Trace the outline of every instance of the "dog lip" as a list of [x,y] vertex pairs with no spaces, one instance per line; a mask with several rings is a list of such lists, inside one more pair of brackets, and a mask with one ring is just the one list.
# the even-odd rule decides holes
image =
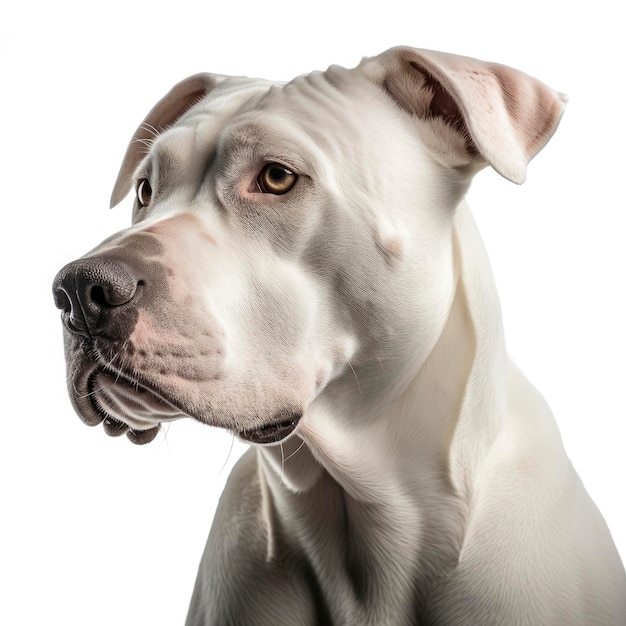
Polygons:
[[[105,432],[110,436],[117,436],[126,434],[133,443],[143,444],[152,441],[156,436],[160,428],[160,421],[169,421],[178,409],[159,394],[139,382],[130,379],[118,372],[112,372],[101,366],[93,369],[87,378],[87,384],[89,403],[94,414],[98,419],[89,421],[94,425],[103,421]],[[154,411],[155,419],[150,419],[144,424],[135,424],[136,419],[129,414],[121,419],[110,414],[106,407],[101,403],[95,390],[96,376],[106,376],[114,380],[117,385],[125,385],[131,387],[138,393],[147,393],[151,403],[161,407],[163,414]],[[141,422],[147,421],[144,417]]]
[[280,442],[290,435],[298,425],[301,415],[293,414],[288,417],[279,421],[274,421],[264,426],[255,429],[243,430],[238,433],[240,438],[248,442],[258,444],[272,444]]

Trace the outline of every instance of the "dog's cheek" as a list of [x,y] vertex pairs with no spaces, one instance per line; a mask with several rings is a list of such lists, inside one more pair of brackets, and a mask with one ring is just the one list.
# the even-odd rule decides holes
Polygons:
[[278,258],[295,260],[301,257],[306,250],[312,236],[319,232],[322,213],[320,206],[325,200],[316,189],[314,181],[305,176],[301,176],[293,190],[283,195],[243,192],[238,194],[230,193],[226,195],[226,201],[229,207],[233,226],[233,236],[254,242],[255,247],[266,245]]
[[240,336],[238,351],[244,351],[249,359],[262,359],[269,366],[280,363],[281,367],[302,369],[314,387],[316,379],[326,377],[325,372],[334,367],[328,364],[335,361],[334,339],[343,336],[340,326],[334,316],[332,299],[325,293],[322,285],[300,265],[275,259],[254,274],[248,283],[247,298],[239,320]]
[[153,381],[161,383],[170,379],[178,379],[198,383],[216,379],[221,375],[224,351],[223,332],[219,324],[213,319],[198,319],[185,315],[178,319],[174,312],[170,315],[156,317],[146,310],[140,310],[136,325],[125,346],[125,354],[136,369]]

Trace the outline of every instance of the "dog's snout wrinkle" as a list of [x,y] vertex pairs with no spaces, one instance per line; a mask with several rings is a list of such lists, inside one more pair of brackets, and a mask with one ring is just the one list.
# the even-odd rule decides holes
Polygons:
[[88,337],[93,337],[102,333],[108,324],[103,313],[130,304],[136,297],[139,289],[144,283],[143,279],[138,279],[130,267],[118,261],[103,257],[95,257],[75,261],[65,266],[54,279],[53,292],[56,306],[61,309],[65,326],[72,332]]

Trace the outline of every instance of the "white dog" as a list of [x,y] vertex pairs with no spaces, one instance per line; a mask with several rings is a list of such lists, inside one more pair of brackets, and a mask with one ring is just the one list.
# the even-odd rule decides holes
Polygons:
[[54,286],[57,305],[63,309],[70,395],[82,419],[140,443],[153,439],[161,422],[186,416],[230,430],[252,444],[231,475],[217,513],[201,565],[188,616],[188,625],[499,625],[626,624],[626,576],[607,527],[568,460],[548,406],[505,353],[499,305],[487,257],[464,198],[472,177],[487,163],[512,182],[523,183],[527,163],[552,137],[564,107],[564,97],[532,78],[508,67],[431,51],[397,47],[348,70],[336,66],[282,84],[204,74],[180,82],[150,112],[130,142],[112,198],[113,206],[135,187],[134,224],[60,271]]

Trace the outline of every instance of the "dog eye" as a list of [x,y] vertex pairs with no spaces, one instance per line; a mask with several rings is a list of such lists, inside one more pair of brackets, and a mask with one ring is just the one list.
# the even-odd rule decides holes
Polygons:
[[290,191],[294,186],[298,178],[296,174],[281,164],[275,163],[268,163],[262,169],[257,179],[257,183],[259,190],[263,193],[268,193],[276,195],[281,195]]
[[138,203],[141,208],[145,207],[150,203],[152,195],[152,189],[150,183],[148,179],[144,178],[139,181],[137,188],[136,194]]

